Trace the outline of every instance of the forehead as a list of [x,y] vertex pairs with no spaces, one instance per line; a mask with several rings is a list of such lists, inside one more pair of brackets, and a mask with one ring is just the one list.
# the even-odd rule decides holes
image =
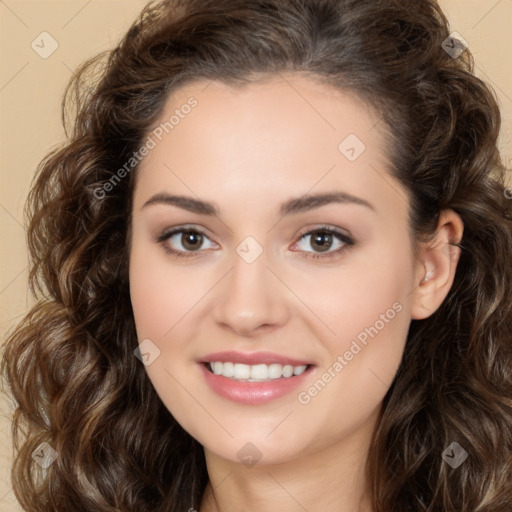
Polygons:
[[215,81],[199,81],[188,84],[175,91],[169,96],[159,117],[146,133],[155,145],[139,165],[134,206],[140,205],[149,193],[156,193],[168,188],[207,198],[215,191],[221,200],[245,193],[246,204],[266,198],[269,202],[278,195],[297,196],[315,187],[319,192],[342,187],[345,192],[359,195],[383,185],[382,174],[390,167],[387,156],[389,148],[383,135],[383,123],[373,109],[353,93],[338,90],[311,78],[292,74],[283,74],[265,80],[236,87]]

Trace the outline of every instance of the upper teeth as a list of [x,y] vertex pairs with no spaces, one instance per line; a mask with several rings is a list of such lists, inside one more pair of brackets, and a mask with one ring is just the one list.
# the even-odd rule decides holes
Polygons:
[[250,365],[228,362],[210,362],[210,367],[214,374],[238,380],[247,380],[251,382],[258,381],[265,381],[284,377],[287,378],[296,375],[302,374],[306,370],[307,365],[298,366],[275,364],[264,364]]

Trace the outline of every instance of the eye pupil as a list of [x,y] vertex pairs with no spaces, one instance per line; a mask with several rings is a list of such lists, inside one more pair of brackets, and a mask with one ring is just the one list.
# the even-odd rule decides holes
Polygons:
[[190,250],[194,250],[202,246],[202,234],[192,231],[187,231],[182,233],[182,244],[185,249]]
[[319,252],[327,251],[330,247],[332,243],[332,234],[324,231],[320,231],[318,232],[317,232],[316,236],[312,237],[312,243],[316,244],[319,248]]

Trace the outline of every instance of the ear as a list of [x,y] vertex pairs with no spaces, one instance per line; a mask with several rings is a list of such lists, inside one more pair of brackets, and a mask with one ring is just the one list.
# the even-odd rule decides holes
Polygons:
[[417,285],[412,294],[412,302],[411,315],[413,319],[424,319],[433,314],[439,307],[447,295],[452,285],[460,255],[460,248],[459,244],[462,239],[464,226],[460,216],[451,210],[443,210],[440,214],[438,225],[433,239],[428,242],[422,242],[420,246],[420,253],[417,264],[415,277]]

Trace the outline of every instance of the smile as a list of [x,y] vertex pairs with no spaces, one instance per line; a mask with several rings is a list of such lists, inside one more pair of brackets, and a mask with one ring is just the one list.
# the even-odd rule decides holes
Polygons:
[[258,364],[252,365],[229,362],[218,362],[213,362],[207,363],[207,367],[212,373],[231,379],[239,381],[256,382],[266,382],[277,379],[284,378],[288,378],[300,375],[306,371],[308,365],[301,365],[297,366],[289,365],[282,365],[278,363],[268,364]]
[[234,363],[229,361],[221,362],[204,362],[198,365],[206,384],[216,395],[235,403],[246,405],[262,405],[281,398],[294,397],[297,389],[305,387],[307,380],[312,379],[318,368],[313,364],[299,365],[282,365],[277,363],[263,364],[254,364]]

